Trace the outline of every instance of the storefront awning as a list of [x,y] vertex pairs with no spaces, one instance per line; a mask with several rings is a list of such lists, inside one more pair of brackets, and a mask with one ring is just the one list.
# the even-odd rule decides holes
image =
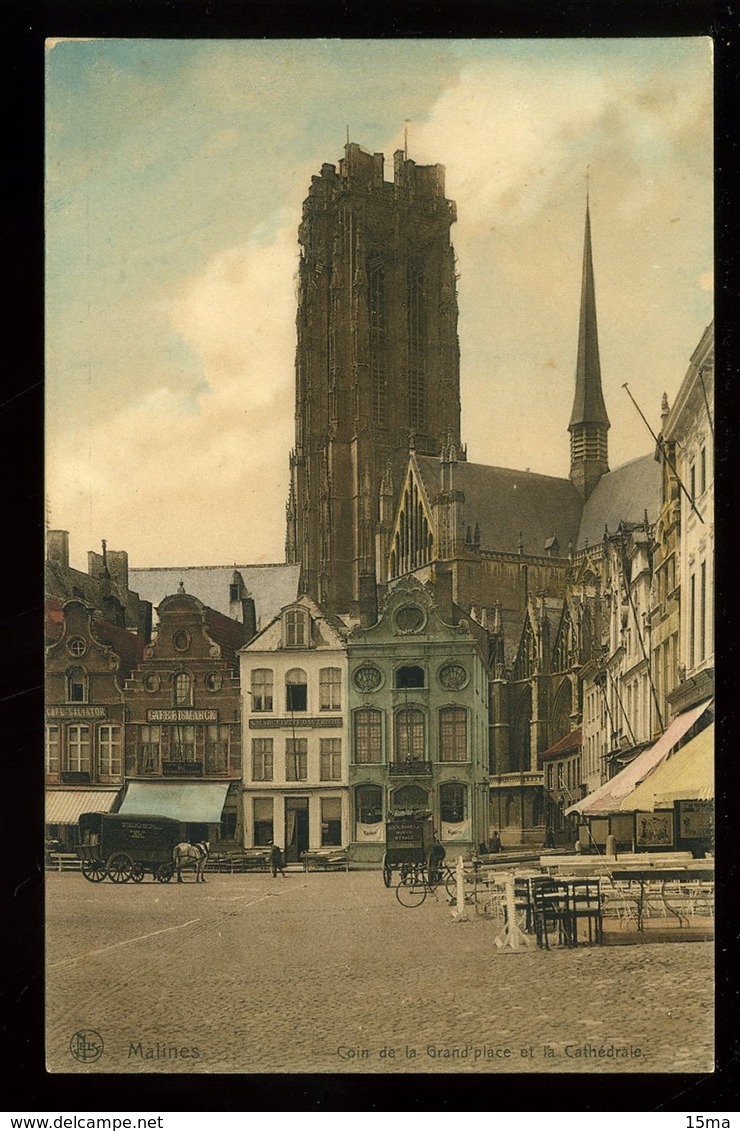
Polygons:
[[76,825],[82,812],[110,812],[120,790],[112,789],[110,790],[47,790],[45,797],[45,823],[53,825]]
[[707,701],[676,717],[657,741],[650,747],[642,752],[619,773],[600,787],[565,811],[567,815],[571,813],[578,813],[584,816],[596,816],[620,811],[621,802],[657,766],[661,763],[709,706],[712,700]]
[[648,812],[660,808],[670,808],[676,800],[692,800],[709,801],[714,799],[714,723],[710,725],[683,747],[669,756],[658,766],[620,804],[621,810]]
[[184,822],[215,824],[220,822],[229,784],[217,782],[130,782],[119,811],[123,814],[134,816],[162,816],[174,818]]

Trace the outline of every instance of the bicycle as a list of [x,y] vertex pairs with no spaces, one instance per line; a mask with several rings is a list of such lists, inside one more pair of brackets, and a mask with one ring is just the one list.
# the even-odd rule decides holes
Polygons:
[[[423,903],[428,893],[437,897],[437,889],[443,884],[450,903],[457,899],[457,873],[447,864],[442,862],[431,872],[426,865],[406,864],[401,866],[399,882],[396,887],[396,896],[401,905],[408,908],[418,907]],[[465,891],[465,902],[470,902],[472,895]]]

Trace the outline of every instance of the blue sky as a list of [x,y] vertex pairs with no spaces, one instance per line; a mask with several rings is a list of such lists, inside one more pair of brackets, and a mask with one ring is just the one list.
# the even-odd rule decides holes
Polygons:
[[386,155],[387,177],[407,119],[410,157],[447,166],[447,193],[459,206],[452,236],[458,258],[463,432],[471,460],[565,476],[577,333],[586,167],[590,166],[590,196],[602,367],[612,467],[649,449],[650,440],[621,386],[625,380],[656,427],[662,391],[672,400],[712,310],[712,160],[711,43],[705,39],[545,40],[246,41],[90,40],[50,42],[47,51],[47,490],[51,525],[71,530],[72,555],[80,564],[103,537],[138,566],[282,560],[288,453],[293,441],[293,369],[297,225],[311,175],[341,157],[347,126],[352,140]]

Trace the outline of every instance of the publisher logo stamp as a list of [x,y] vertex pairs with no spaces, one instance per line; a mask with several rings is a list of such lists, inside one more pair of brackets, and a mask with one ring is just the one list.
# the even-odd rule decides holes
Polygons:
[[93,1063],[101,1057],[104,1047],[103,1039],[97,1031],[88,1029],[75,1032],[70,1041],[70,1051],[76,1060],[83,1063]]

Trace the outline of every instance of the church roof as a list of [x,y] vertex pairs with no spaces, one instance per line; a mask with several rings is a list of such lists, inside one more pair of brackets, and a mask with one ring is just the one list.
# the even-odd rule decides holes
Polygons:
[[661,503],[661,467],[652,454],[637,458],[604,475],[592,492],[584,506],[576,547],[581,550],[587,542],[592,546],[602,542],[606,528],[611,533],[617,531],[620,521],[641,522],[646,511],[651,522],[656,520]]
[[287,605],[297,598],[301,565],[268,564],[262,565],[243,565],[233,564],[226,566],[203,566],[131,568],[129,574],[141,597],[156,606],[167,596],[176,594],[181,580],[187,593],[195,596],[212,609],[227,616],[232,616],[233,607],[230,601],[230,588],[236,570],[240,573],[247,592],[254,600],[258,628],[265,627]]
[[[567,556],[569,541],[575,543],[581,518],[582,502],[578,492],[569,479],[552,477],[534,473],[459,461],[454,466],[453,486],[464,493],[465,498],[462,509],[464,525],[479,525],[482,549],[518,553],[520,534],[525,554],[544,555],[546,542],[557,536],[560,556]],[[429,499],[433,500],[440,488],[440,462],[438,457],[416,455],[416,461]]]

